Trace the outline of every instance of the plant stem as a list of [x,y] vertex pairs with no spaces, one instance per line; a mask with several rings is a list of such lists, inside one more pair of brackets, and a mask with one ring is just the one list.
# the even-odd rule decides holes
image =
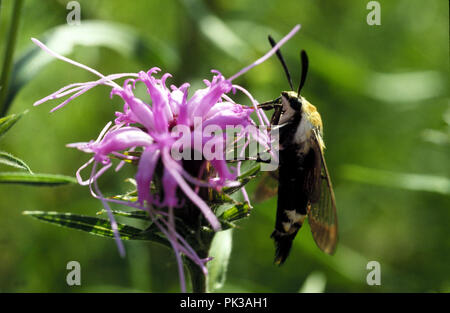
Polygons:
[[8,87],[11,71],[13,61],[13,57],[16,39],[17,37],[18,27],[20,20],[20,15],[21,9],[23,5],[23,0],[15,0],[14,3],[13,12],[9,29],[6,47],[3,63],[2,71],[0,79],[0,117],[6,115],[9,106],[5,104],[8,92]]
[[200,267],[191,260],[187,258],[185,258],[185,263],[189,271],[191,280],[192,290],[193,293],[204,293],[208,292],[207,289],[207,278],[204,274]]

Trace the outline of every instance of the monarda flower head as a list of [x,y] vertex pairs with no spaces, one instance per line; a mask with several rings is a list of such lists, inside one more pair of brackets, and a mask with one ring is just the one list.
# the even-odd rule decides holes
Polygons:
[[[125,253],[119,234],[117,224],[110,208],[110,203],[116,203],[147,211],[153,223],[168,240],[173,248],[177,259],[182,291],[186,291],[181,253],[199,266],[205,275],[207,274],[206,262],[210,260],[207,255],[200,255],[177,230],[178,222],[191,226],[199,221],[198,209],[211,229],[219,232],[221,224],[213,211],[207,203],[208,190],[218,192],[225,187],[241,188],[245,200],[249,202],[245,188],[235,179],[240,173],[240,161],[234,169],[228,166],[225,153],[230,142],[226,132],[230,128],[238,128],[233,143],[243,138],[243,150],[254,140],[270,151],[270,137],[266,128],[261,129],[256,126],[270,126],[267,117],[257,106],[258,102],[243,87],[233,84],[233,80],[267,59],[299,30],[299,24],[265,55],[227,80],[219,71],[213,70],[212,80],[204,80],[205,88],[197,90],[189,98],[190,84],[166,87],[171,74],[157,75],[161,70],[155,66],[146,72],[113,74],[106,76],[93,69],[53,52],[37,39],[32,39],[35,44],[53,56],[69,63],[87,70],[98,76],[98,80],[68,85],[33,104],[38,105],[49,100],[69,96],[66,100],[54,108],[52,113],[95,86],[104,85],[111,87],[111,97],[118,96],[123,100],[123,110],[115,113],[115,120],[105,126],[96,140],[71,144],[67,146],[92,154],[92,158],[77,171],[76,175],[80,185],[88,185],[93,196],[101,200],[108,214],[121,256]],[[127,201],[103,196],[97,185],[98,178],[113,165],[112,159],[122,159],[115,170],[119,170],[126,162],[138,164],[135,178],[137,189],[137,201]],[[251,108],[237,103],[230,97],[238,90],[248,96],[252,103]],[[138,99],[133,92],[136,84],[144,84],[148,93],[148,99]],[[92,168],[88,179],[84,180],[80,172],[92,164]],[[126,78],[121,87],[116,81],[122,78]],[[250,117],[256,113],[257,124]],[[159,185],[158,191],[152,185]]]

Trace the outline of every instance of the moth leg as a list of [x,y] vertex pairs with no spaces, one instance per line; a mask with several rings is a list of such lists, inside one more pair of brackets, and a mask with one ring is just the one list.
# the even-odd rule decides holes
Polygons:
[[271,125],[278,125],[281,116],[282,110],[282,106],[276,106],[275,109],[274,114],[272,116],[271,121]]
[[243,161],[254,161],[264,163],[271,163],[271,160],[264,160],[259,157],[259,155],[256,157],[246,157],[242,159],[234,160],[227,160],[228,163],[235,163]]

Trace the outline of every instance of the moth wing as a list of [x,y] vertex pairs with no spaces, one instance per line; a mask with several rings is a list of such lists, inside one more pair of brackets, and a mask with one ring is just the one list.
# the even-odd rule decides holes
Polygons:
[[317,202],[320,198],[321,191],[322,187],[321,181],[322,171],[321,151],[320,146],[316,142],[314,138],[311,144],[311,148],[314,153],[312,155],[312,160],[308,161],[309,166],[305,170],[303,184],[303,189],[308,193],[309,202]]
[[[312,171],[315,174],[311,174],[314,179],[318,180],[310,185],[317,189],[312,189],[312,196],[310,200],[308,211],[308,219],[313,237],[318,247],[327,254],[333,254],[336,248],[338,228],[335,198],[333,189],[326,164],[320,144],[321,140],[320,135],[315,129],[312,141],[312,147],[316,153],[316,164],[318,168]],[[317,178],[317,172],[321,175]]]
[[278,172],[263,172],[261,176],[260,181],[257,186],[255,191],[254,198],[255,203],[259,203],[267,200],[277,195],[278,191]]

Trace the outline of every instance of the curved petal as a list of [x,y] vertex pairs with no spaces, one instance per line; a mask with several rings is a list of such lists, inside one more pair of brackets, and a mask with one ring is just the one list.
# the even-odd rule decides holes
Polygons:
[[236,179],[236,175],[230,172],[228,168],[227,163],[225,160],[220,160],[214,159],[216,160],[211,160],[210,162],[213,166],[218,174],[218,175],[220,179],[220,184],[222,184],[227,180],[232,180]]
[[146,85],[152,101],[152,110],[155,116],[154,123],[155,121],[155,130],[159,132],[167,132],[168,126],[168,121],[173,120],[173,114],[170,109],[169,102],[169,91],[164,87],[153,77],[142,71],[139,74],[139,79]]
[[216,84],[211,84],[211,86],[201,91],[201,92],[197,91],[192,98],[188,101],[188,106],[192,108],[192,116],[194,117],[198,116],[203,118],[215,104],[220,101],[223,94],[229,92],[231,89],[231,83],[224,80],[222,76]]
[[144,200],[145,201],[151,202],[150,193],[150,186],[153,176],[155,168],[159,159],[160,153],[156,147],[151,146],[146,148],[142,154],[139,162],[138,169],[136,176],[137,187],[138,191],[138,199],[141,204],[144,204]]
[[232,126],[241,126],[245,127],[253,123],[250,117],[251,113],[253,112],[253,108],[243,107],[239,105],[235,105],[232,109],[224,110],[218,112],[214,115],[202,123],[203,127],[210,125],[218,125],[221,129],[226,129],[227,126],[231,127]]
[[224,110],[232,110],[233,108],[236,104],[229,101],[222,101],[224,102],[219,102],[214,105],[204,117],[205,121],[206,120],[210,118]]
[[126,103],[129,107],[133,114],[133,119],[134,119],[145,127],[150,130],[154,128],[154,122],[155,124],[153,113],[150,109],[150,106],[134,96],[132,89],[132,86],[127,82],[130,80],[126,80],[124,84],[123,88],[115,88],[111,91],[111,95],[119,95]]
[[172,175],[171,172],[166,169],[163,174],[162,181],[164,192],[164,200],[161,206],[165,206],[170,207],[172,208],[177,206],[178,204],[178,200],[176,196],[177,182]]
[[146,146],[151,145],[153,141],[152,137],[143,131],[138,128],[132,127],[124,127],[110,132],[105,135],[105,136],[100,142],[96,143],[89,144],[89,148],[95,153],[96,160],[103,162],[107,159],[108,154],[114,151],[119,151],[138,146]]

